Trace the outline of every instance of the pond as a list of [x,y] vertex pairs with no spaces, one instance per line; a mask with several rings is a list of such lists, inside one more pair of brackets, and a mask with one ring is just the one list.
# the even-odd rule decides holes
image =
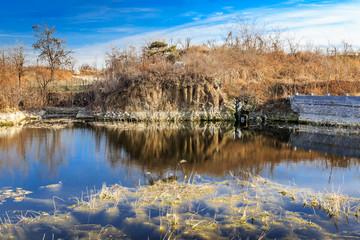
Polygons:
[[[22,213],[30,210],[37,213],[46,212],[51,214],[56,210],[64,212],[86,195],[101,189],[104,183],[110,186],[116,184],[127,189],[134,189],[140,186],[149,186],[160,180],[176,177],[182,179],[197,175],[201,176],[202,181],[208,184],[236,179],[247,179],[249,175],[263,178],[276,183],[301,189],[308,188],[315,192],[321,191],[338,192],[351,197],[360,197],[358,186],[360,179],[359,165],[360,161],[360,138],[356,136],[336,135],[294,131],[287,128],[238,128],[227,125],[212,125],[138,124],[125,124],[115,127],[88,127],[82,126],[67,128],[19,128],[0,129],[0,188],[2,192],[19,192],[16,188],[29,191],[24,199],[9,198],[1,197],[0,214],[3,223],[12,218],[11,213]],[[124,204],[122,220],[110,221],[105,216],[93,214],[91,220],[76,212],[78,224],[97,224],[102,228],[110,223],[114,225],[133,215],[133,211],[124,211],[128,206]],[[148,236],[159,239],[158,232],[142,227],[143,236],[128,229],[121,233],[124,238],[143,238]],[[35,236],[50,238],[55,234],[53,230],[43,227]],[[339,226],[322,227],[333,234],[339,234]],[[274,232],[265,236],[271,238],[281,237],[283,232]],[[56,237],[66,238],[72,235],[61,230]],[[240,230],[237,234],[256,238],[260,235],[247,235]],[[220,235],[227,238],[230,233],[222,231]],[[23,239],[30,235],[14,235]],[[344,227],[343,231],[347,232],[348,227]],[[154,218],[162,213],[157,212]],[[231,193],[234,190],[224,190]]]

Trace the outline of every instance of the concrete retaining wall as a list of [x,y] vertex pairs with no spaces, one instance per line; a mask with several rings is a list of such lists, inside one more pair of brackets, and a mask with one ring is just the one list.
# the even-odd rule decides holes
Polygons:
[[303,95],[296,95],[290,98],[291,107],[293,111],[297,112],[299,115],[299,122],[312,122],[322,124],[355,125],[360,126],[360,97],[350,96],[325,96]]

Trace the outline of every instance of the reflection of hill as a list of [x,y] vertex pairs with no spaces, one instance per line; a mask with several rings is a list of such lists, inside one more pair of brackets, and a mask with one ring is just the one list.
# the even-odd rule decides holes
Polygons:
[[234,139],[233,131],[220,130],[219,128],[185,129],[167,129],[159,130],[150,127],[146,129],[136,130],[110,129],[97,129],[97,134],[105,134],[107,143],[107,149],[111,163],[116,164],[120,162],[130,164],[135,163],[145,169],[149,169],[163,173],[169,168],[176,169],[178,162],[182,159],[187,160],[187,168],[192,169],[201,174],[208,174],[221,176],[229,172],[229,170],[247,170],[258,173],[266,169],[272,170],[275,165],[284,162],[294,163],[302,161],[321,161],[325,167],[348,167],[352,159],[341,157],[343,156],[332,155],[324,156],[322,152],[309,151],[302,149],[294,149],[288,142],[289,134],[285,132],[276,133],[276,137],[271,133],[267,134],[264,132],[261,134],[248,131],[243,132],[241,139]]

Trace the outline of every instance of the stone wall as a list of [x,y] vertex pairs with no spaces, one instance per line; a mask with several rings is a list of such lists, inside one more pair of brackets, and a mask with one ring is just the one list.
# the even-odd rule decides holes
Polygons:
[[352,96],[326,96],[304,95],[297,95],[297,93],[294,97],[290,97],[291,109],[295,112],[299,114],[299,122],[312,122],[316,123],[321,124],[339,125],[360,126],[360,97]]

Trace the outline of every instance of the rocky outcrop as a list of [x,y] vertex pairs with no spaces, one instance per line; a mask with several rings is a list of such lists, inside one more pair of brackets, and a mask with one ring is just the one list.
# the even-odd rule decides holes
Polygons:
[[188,111],[135,111],[131,112],[113,111],[101,112],[95,113],[95,119],[99,120],[112,121],[134,121],[157,122],[167,121],[174,122],[191,121],[195,122],[200,121],[234,121],[235,118],[234,111],[229,110],[227,111]]
[[41,117],[45,119],[64,118],[75,118],[77,115],[79,111],[79,108],[48,108],[45,110],[45,114]]
[[114,112],[120,116],[105,116],[105,118],[109,118],[132,119],[142,121],[235,121],[235,105],[233,100],[227,98],[223,91],[220,83],[213,79],[202,76],[189,76],[185,75],[166,81],[163,79],[149,81],[149,83],[143,82],[138,84],[130,83],[128,87],[123,87],[121,91],[116,91],[106,97],[104,105],[105,112]]
[[26,114],[22,112],[17,112],[13,111],[11,112],[6,112],[0,113],[0,127],[9,127],[16,126],[20,124],[21,126],[21,122],[25,120],[27,118],[27,114]]

